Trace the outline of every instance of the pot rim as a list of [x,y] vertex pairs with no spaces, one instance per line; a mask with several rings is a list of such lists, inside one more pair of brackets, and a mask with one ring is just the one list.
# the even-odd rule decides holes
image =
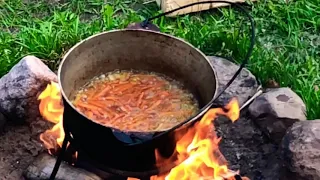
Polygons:
[[[201,54],[207,62],[214,74],[216,83],[215,90],[213,95],[211,99],[208,103],[204,105],[204,107],[208,105],[216,96],[218,91],[218,86],[219,86],[216,72],[213,66],[210,62],[206,55],[201,51],[190,43],[181,38],[168,34],[160,32],[150,30],[142,29],[115,29],[117,30],[113,30],[101,32],[90,36],[84,39],[77,43],[67,51],[63,57],[59,65],[58,72],[58,82],[61,94],[64,99],[68,104],[74,110],[82,116],[94,123],[101,126],[112,129],[114,131],[129,133],[138,133],[140,134],[164,132],[169,130],[173,128],[173,127],[165,130],[159,131],[148,131],[144,132],[134,131],[126,131],[115,128],[110,126],[106,126],[96,122],[92,120],[85,115],[81,112],[76,109],[76,108],[70,101],[67,97],[63,89],[61,82],[61,71],[63,65],[70,53],[79,46],[85,42],[96,37],[109,33],[112,33],[128,31],[142,31],[148,33],[154,33],[162,36],[166,36],[169,37],[186,44],[197,51],[197,52]],[[206,108],[205,109],[201,108],[198,110],[197,114],[185,119],[185,121],[190,120],[189,122],[184,124],[183,126],[184,126],[193,122],[205,113],[210,107],[210,106]]]

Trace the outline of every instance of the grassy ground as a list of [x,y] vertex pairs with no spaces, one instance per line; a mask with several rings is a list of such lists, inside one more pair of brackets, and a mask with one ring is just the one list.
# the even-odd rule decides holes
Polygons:
[[[20,58],[28,54],[32,54],[44,59],[51,68],[56,68],[64,52],[78,41],[91,35],[105,30],[124,28],[129,23],[139,21],[145,17],[159,13],[158,9],[154,3],[142,6],[137,0],[116,0],[106,3],[102,0],[72,0],[58,3],[54,0],[40,0],[36,1],[20,0],[0,0],[0,76],[5,74]],[[250,8],[256,22],[257,38],[257,44],[248,68],[264,83],[273,80],[284,86],[290,87],[298,93],[307,104],[308,119],[320,118],[320,92],[318,88],[320,81],[320,0],[289,0],[289,4],[282,0],[273,0],[265,1],[261,0]],[[225,56],[241,62],[248,44],[248,30],[246,21],[238,12],[230,8],[224,8],[208,12],[182,16],[175,18],[163,18],[155,21],[162,31],[185,39],[207,54]]]

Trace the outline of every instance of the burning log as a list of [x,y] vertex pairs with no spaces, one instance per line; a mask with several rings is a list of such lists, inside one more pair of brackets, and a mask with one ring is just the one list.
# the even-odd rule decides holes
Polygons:
[[[46,153],[43,153],[38,156],[35,160],[27,169],[24,173],[24,177],[29,180],[40,180],[49,179],[50,176],[54,166],[56,159]],[[85,170],[73,167],[63,163],[60,167],[58,173],[56,177],[56,179],[61,180],[101,180],[103,179],[92,173]]]
[[[175,137],[178,139],[176,149],[177,158],[176,163],[178,165],[171,169],[168,174],[157,175],[152,177],[151,180],[174,180],[178,179],[183,180],[191,180],[195,179],[204,180],[237,180],[242,179],[249,180],[248,178],[239,176],[239,173],[228,169],[226,160],[219,149],[219,144],[220,140],[214,131],[212,132],[215,128],[212,122],[215,119],[220,115],[226,116],[233,122],[239,118],[240,114],[239,105],[237,99],[232,99],[228,105],[224,109],[220,108],[212,108],[205,114],[199,122],[195,123],[194,127],[189,129],[187,133],[183,134],[181,138],[180,134]],[[157,166],[160,167],[168,161],[172,158],[167,159],[160,156],[160,154],[156,151],[156,156]]]

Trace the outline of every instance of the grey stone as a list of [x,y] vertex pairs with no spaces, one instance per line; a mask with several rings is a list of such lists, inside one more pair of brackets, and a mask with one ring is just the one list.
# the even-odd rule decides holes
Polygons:
[[272,115],[279,118],[284,118],[302,120],[306,120],[306,107],[304,103],[300,97],[289,88],[285,87],[286,88],[280,88],[268,89],[267,92],[260,96],[250,105],[249,110],[252,116],[254,117],[258,117],[266,115]]
[[320,180],[320,120],[311,120],[309,121],[303,121],[295,123],[287,132],[283,139],[281,146],[282,153],[283,159],[286,169],[286,175],[287,179],[304,180]]
[[38,95],[43,91],[47,84],[53,81],[57,82],[57,76],[39,59],[33,56],[26,56],[9,71],[9,73],[4,76],[0,79],[0,107],[8,117],[12,120],[18,122],[30,122],[40,116],[38,109],[39,103],[37,99]]
[[292,124],[298,121],[306,120],[306,107],[304,103],[300,97],[289,88],[276,88],[272,89],[268,89],[267,92],[256,98],[253,103],[249,107],[249,111],[252,118],[259,126],[263,131],[269,135],[271,139],[275,141],[276,143],[280,143],[288,128],[292,126]]
[[[237,97],[240,105],[242,105],[253,95],[254,95],[257,89],[258,85],[257,81],[254,75],[248,70],[244,68],[235,80],[225,92],[217,99],[215,103],[221,105],[225,104],[230,101],[231,97]],[[232,62],[222,58],[213,56],[208,56],[209,59],[216,71],[219,87],[218,92],[220,92],[229,81],[238,69],[239,67],[240,66],[233,63]]]

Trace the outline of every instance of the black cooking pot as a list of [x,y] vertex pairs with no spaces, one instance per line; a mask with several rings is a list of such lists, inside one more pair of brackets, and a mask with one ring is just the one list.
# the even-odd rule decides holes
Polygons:
[[[159,150],[162,156],[167,157],[171,156],[175,146],[175,133],[182,134],[211,107],[212,103],[216,96],[217,88],[217,81],[215,71],[204,54],[190,44],[183,40],[170,35],[148,29],[138,29],[130,27],[132,29],[119,30],[115,30],[94,35],[80,42],[70,49],[64,57],[60,65],[58,72],[58,77],[64,104],[63,124],[66,137],[77,149],[84,153],[98,164],[102,165],[109,172],[132,177],[150,176],[158,173],[163,169],[155,167],[155,149]],[[199,102],[201,110],[193,117],[165,132],[126,132],[110,127],[106,127],[91,120],[82,113],[76,109],[70,101],[74,96],[77,90],[84,85],[94,77],[115,70],[115,69],[126,70],[130,69],[157,72],[168,76],[181,82],[192,92]],[[142,25],[144,27],[150,27],[149,21],[145,21]],[[248,55],[246,59],[249,59],[253,45],[253,40]],[[254,29],[252,29],[253,35],[254,38]],[[224,1],[214,1],[217,2],[226,2]],[[170,164],[166,167],[171,168]]]
[[[69,131],[73,138],[83,151],[97,159],[101,159],[103,163],[110,167],[126,171],[138,171],[145,172],[153,169],[155,148],[159,149],[164,152],[172,152],[174,148],[174,143],[169,136],[173,133],[168,133],[148,143],[133,145],[131,144],[151,139],[161,132],[123,132],[119,130],[96,123],[88,118],[82,113],[76,109],[70,101],[74,96],[77,90],[89,82],[92,78],[116,69],[126,70],[130,69],[156,72],[164,74],[183,83],[195,96],[198,100],[202,108],[213,99],[217,90],[217,83],[215,71],[204,54],[190,44],[173,36],[154,31],[144,30],[131,30],[128,29],[105,32],[89,37],[73,47],[64,57],[62,61],[58,72],[59,82],[64,102],[64,116],[65,130]],[[200,116],[192,117],[192,121],[196,120]]]

